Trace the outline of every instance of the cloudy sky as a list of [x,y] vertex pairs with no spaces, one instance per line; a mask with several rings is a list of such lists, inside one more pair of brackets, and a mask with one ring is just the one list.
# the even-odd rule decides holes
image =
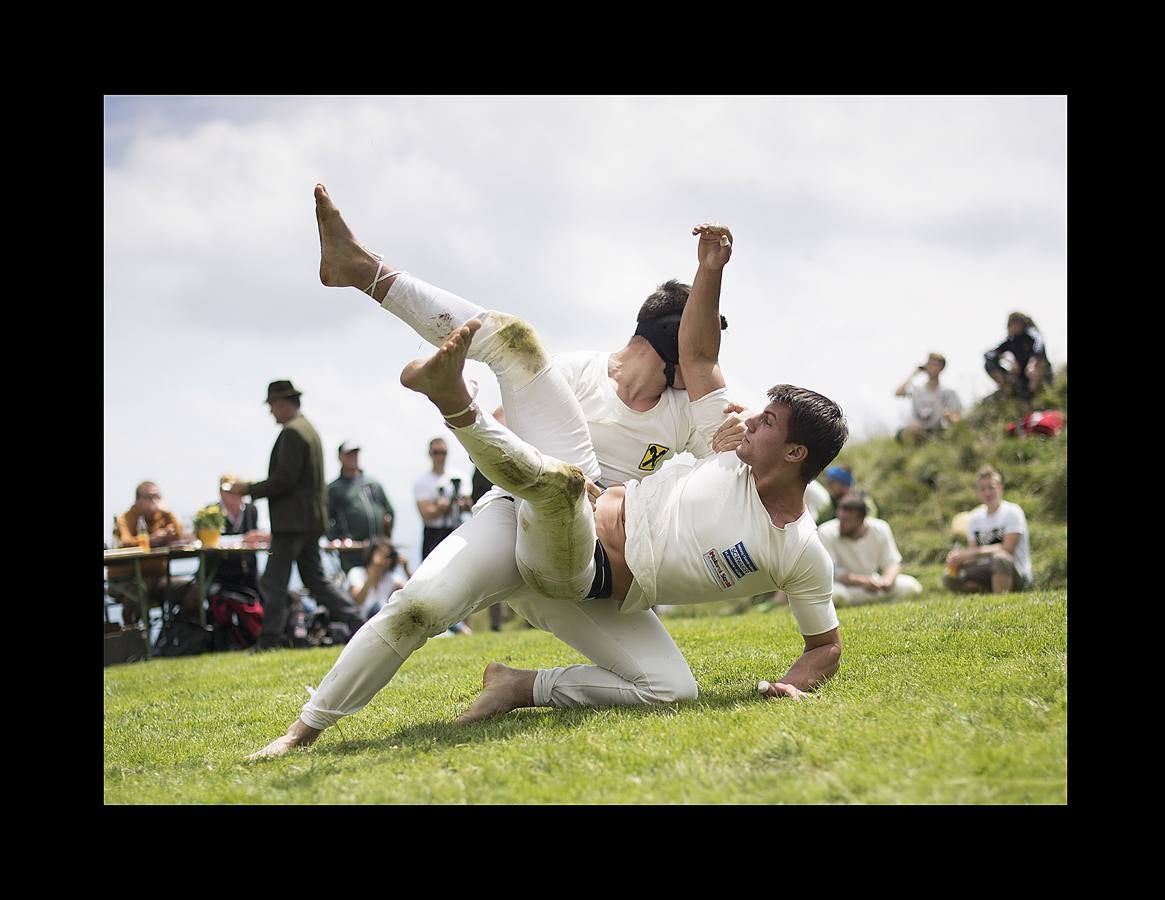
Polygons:
[[[324,182],[359,238],[401,268],[487,306],[529,318],[552,351],[621,348],[632,332],[638,304],[664,279],[692,280],[696,262],[691,226],[711,219],[731,226],[736,244],[723,283],[722,365],[733,397],[754,406],[773,383],[790,382],[820,391],[843,405],[856,440],[896,430],[908,416],[908,402],[894,397],[896,385],[933,349],[949,358],[944,380],[967,404],[993,390],[981,354],[1002,340],[1010,310],[1031,314],[1044,335],[1054,364],[1067,361],[1066,101],[1063,97],[107,97],[105,102],[104,233],[104,539],[142,479],[157,480],[169,506],[185,520],[216,495],[217,475],[232,470],[251,480],[264,477],[277,428],[263,402],[268,381],[289,377],[303,392],[303,411],[322,435],[328,481],[339,473],[336,446],[346,438],[360,441],[365,471],[382,482],[398,511],[397,541],[414,549],[421,532],[410,485],[428,465],[427,439],[448,434],[426,400],[398,386],[402,364],[429,351],[405,326],[358,292],[320,285],[312,185]],[[487,369],[471,363],[486,403],[497,404],[498,389]],[[473,471],[465,452],[452,440],[451,468]]]

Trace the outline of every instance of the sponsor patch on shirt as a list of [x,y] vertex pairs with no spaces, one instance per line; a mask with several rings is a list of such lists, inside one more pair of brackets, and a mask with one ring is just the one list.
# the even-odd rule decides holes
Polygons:
[[727,564],[738,578],[744,578],[747,574],[758,571],[757,567],[749,555],[742,541],[723,551],[723,556]]
[[978,546],[982,546],[998,544],[1002,543],[1006,532],[1004,527],[999,527],[984,531],[979,531],[975,532],[976,541]]
[[645,471],[654,471],[664,460],[671,449],[662,445],[653,443],[649,444],[640,464],[638,468]]
[[714,548],[704,552],[703,559],[713,579],[722,590],[727,590],[733,587],[737,580],[729,570],[720,554]]

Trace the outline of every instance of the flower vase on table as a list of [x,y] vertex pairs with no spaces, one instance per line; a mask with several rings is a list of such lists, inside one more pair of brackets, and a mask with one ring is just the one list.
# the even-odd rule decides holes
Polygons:
[[225,517],[219,504],[211,504],[197,511],[194,517],[193,524],[199,539],[204,547],[214,547],[218,545],[220,535],[225,524]]

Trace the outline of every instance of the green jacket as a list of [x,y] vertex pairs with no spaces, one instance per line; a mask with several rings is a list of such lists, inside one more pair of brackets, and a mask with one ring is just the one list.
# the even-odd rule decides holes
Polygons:
[[354,478],[348,479],[341,475],[327,487],[327,511],[329,522],[327,536],[332,539],[347,538],[363,541],[375,536],[385,535],[384,514],[394,515],[393,508],[380,484],[368,478],[360,470]]
[[254,499],[268,497],[272,533],[294,532],[322,535],[327,527],[327,516],[323,469],[323,454],[321,441],[315,429],[302,414],[298,414],[284,425],[271,453],[268,479],[251,484],[250,494]]

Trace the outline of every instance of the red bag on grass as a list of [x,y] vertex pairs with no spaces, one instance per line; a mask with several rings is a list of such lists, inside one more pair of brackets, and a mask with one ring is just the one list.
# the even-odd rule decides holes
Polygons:
[[1054,437],[1062,431],[1064,426],[1064,418],[1063,413],[1057,410],[1038,410],[1026,415],[1021,419],[1007,424],[1006,431],[1009,436],[1022,436],[1034,435],[1047,438]]

